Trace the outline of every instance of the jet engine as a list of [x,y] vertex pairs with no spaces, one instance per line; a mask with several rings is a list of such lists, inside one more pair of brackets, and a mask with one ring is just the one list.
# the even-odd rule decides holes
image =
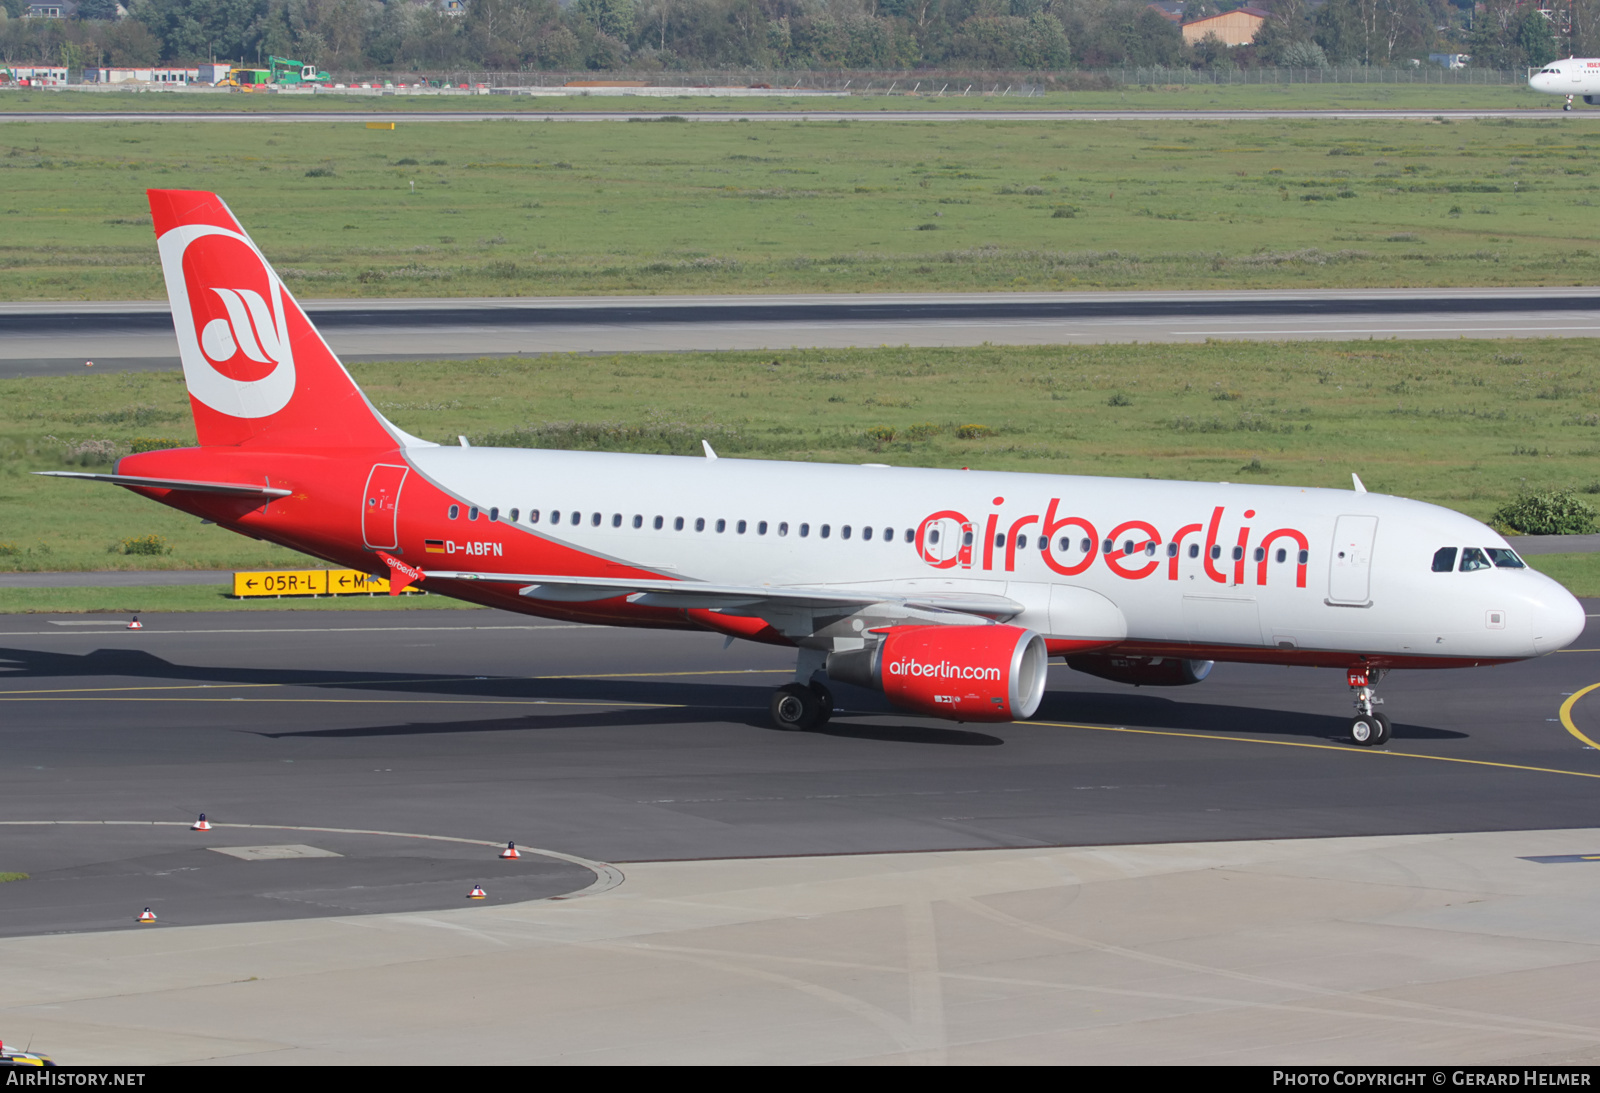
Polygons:
[[1029,717],[1038,709],[1044,691],[1048,655],[1043,637],[1032,630],[1008,625],[972,626],[933,625],[890,627],[876,644],[864,649],[831,653],[826,659],[826,672],[832,679],[882,691],[897,706],[949,720],[968,722],[999,722]]
[[1199,683],[1207,677],[1214,665],[1214,661],[1163,657],[1136,657],[1111,654],[1087,654],[1066,657],[1066,664],[1074,670],[1116,682],[1142,686],[1181,686]]

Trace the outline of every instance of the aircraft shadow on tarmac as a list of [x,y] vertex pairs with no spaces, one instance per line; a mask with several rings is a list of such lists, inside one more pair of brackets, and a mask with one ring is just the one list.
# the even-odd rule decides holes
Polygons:
[[[101,649],[83,655],[0,647],[0,680],[127,677],[141,681],[168,680],[195,685],[263,685],[553,703],[551,709],[524,716],[261,733],[265,736],[323,738],[699,723],[719,719],[774,731],[765,714],[771,689],[765,684],[622,679],[431,676],[416,673],[331,671],[176,664],[141,650]],[[1048,691],[1034,720],[1087,722],[1100,725],[1287,739],[1348,741],[1348,721],[1343,716],[1184,700],[1144,692]],[[898,743],[996,747],[1006,741],[988,732],[943,727],[893,708],[878,693],[840,684],[836,690],[842,714],[816,732],[836,737]],[[1467,733],[1411,724],[1395,724],[1394,738],[1418,740],[1461,739]],[[614,703],[623,708],[559,713],[559,702]],[[893,725],[855,720],[858,716],[907,718],[909,723]]]

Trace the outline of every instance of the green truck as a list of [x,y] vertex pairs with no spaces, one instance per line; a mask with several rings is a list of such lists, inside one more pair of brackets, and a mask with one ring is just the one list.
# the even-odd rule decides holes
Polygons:
[[315,84],[326,84],[331,82],[331,76],[326,71],[320,71],[313,65],[307,65],[297,60],[270,56],[268,60],[271,76],[270,82],[281,87],[291,87]]

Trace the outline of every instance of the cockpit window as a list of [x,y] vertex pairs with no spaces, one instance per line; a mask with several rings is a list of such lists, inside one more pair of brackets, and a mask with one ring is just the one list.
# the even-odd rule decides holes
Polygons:
[[1432,572],[1452,572],[1455,568],[1458,549],[1454,547],[1444,547],[1436,551],[1433,557]]
[[1467,572],[1490,569],[1492,565],[1482,549],[1469,547],[1463,549],[1460,565],[1460,572]]
[[1487,548],[1488,555],[1496,568],[1522,569],[1527,566],[1513,550],[1504,548]]

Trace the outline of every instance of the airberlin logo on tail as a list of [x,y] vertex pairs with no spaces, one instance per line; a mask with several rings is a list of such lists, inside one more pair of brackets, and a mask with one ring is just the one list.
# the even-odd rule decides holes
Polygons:
[[246,235],[208,224],[185,224],[168,231],[158,242],[188,389],[198,401],[221,413],[240,418],[263,418],[279,412],[288,404],[295,390],[295,372],[283,286]]

